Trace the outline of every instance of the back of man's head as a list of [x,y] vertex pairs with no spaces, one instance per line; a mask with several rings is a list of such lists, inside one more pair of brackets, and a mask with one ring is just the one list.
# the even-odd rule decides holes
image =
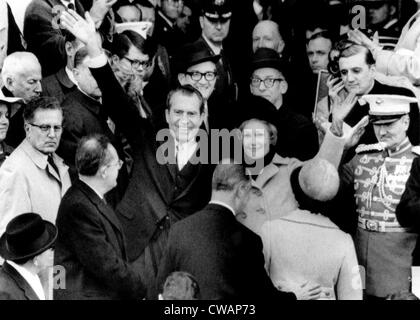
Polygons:
[[85,176],[92,177],[96,175],[100,167],[106,165],[110,160],[110,155],[108,151],[108,148],[110,144],[110,140],[106,136],[98,134],[88,135],[90,136],[83,137],[79,143],[76,153],[76,168],[79,175]]
[[250,183],[249,177],[246,173],[245,167],[242,165],[236,163],[230,159],[226,159],[221,161],[216,167],[213,174],[212,184],[212,188],[213,192],[232,192],[237,186]]

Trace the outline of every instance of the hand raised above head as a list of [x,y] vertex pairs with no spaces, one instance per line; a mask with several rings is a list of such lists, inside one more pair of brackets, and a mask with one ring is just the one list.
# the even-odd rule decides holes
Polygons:
[[86,20],[78,14],[73,10],[69,10],[67,11],[63,11],[60,17],[60,23],[62,27],[66,29],[70,32],[78,39],[86,45],[87,44],[92,41],[97,42],[96,30],[95,25],[88,11],[85,14]]

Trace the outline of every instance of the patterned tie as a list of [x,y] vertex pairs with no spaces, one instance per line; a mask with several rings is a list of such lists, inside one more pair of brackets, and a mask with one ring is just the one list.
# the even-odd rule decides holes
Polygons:
[[52,155],[49,155],[48,158],[48,162],[51,166],[55,172],[58,176],[59,178],[60,176],[58,168],[54,162]]

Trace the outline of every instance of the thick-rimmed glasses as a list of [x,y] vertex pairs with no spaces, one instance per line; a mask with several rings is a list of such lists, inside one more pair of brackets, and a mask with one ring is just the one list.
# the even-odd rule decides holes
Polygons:
[[126,57],[122,57],[125,59],[130,62],[131,65],[133,69],[140,69],[141,66],[144,69],[150,67],[151,63],[152,65],[152,60],[150,59],[146,61],[142,61],[135,59],[131,59]]
[[208,81],[212,81],[216,78],[217,74],[216,72],[211,71],[203,73],[196,71],[192,72],[186,72],[185,74],[189,76],[193,81],[200,81],[203,77]]
[[281,82],[282,81],[286,81],[282,78],[270,78],[262,79],[255,77],[251,77],[251,85],[254,87],[260,87],[261,82],[265,84],[263,85],[267,88],[269,88],[273,87],[275,82],[277,81]]
[[39,128],[43,133],[48,133],[53,129],[55,133],[58,133],[62,131],[63,130],[63,126],[59,126],[43,125],[38,125],[33,123],[29,123],[29,125]]

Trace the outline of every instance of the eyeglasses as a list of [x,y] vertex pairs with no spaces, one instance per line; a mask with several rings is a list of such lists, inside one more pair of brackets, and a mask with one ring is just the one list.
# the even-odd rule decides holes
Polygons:
[[152,63],[151,59],[150,59],[146,61],[142,61],[135,59],[131,59],[126,57],[122,57],[125,59],[130,62],[131,66],[135,69],[139,69],[140,67],[140,65],[143,69],[149,67]]
[[192,72],[186,72],[185,74],[189,76],[190,76],[193,81],[200,81],[203,77],[208,81],[212,81],[216,78],[217,74],[216,72],[211,71],[203,73],[196,71]]
[[55,133],[61,132],[63,130],[63,126],[58,126],[42,125],[38,125],[33,123],[29,123],[29,125],[39,128],[43,133],[49,133],[51,129],[53,129]]
[[270,88],[274,86],[275,81],[280,81],[278,82],[285,81],[283,78],[270,78],[262,79],[255,77],[251,77],[251,85],[254,87],[259,87],[261,83],[262,82],[263,82],[265,87],[268,88]]
[[121,166],[122,167],[124,162],[123,161],[119,159],[117,162],[110,164],[107,165],[107,167],[117,166],[119,170],[120,168],[121,170]]

